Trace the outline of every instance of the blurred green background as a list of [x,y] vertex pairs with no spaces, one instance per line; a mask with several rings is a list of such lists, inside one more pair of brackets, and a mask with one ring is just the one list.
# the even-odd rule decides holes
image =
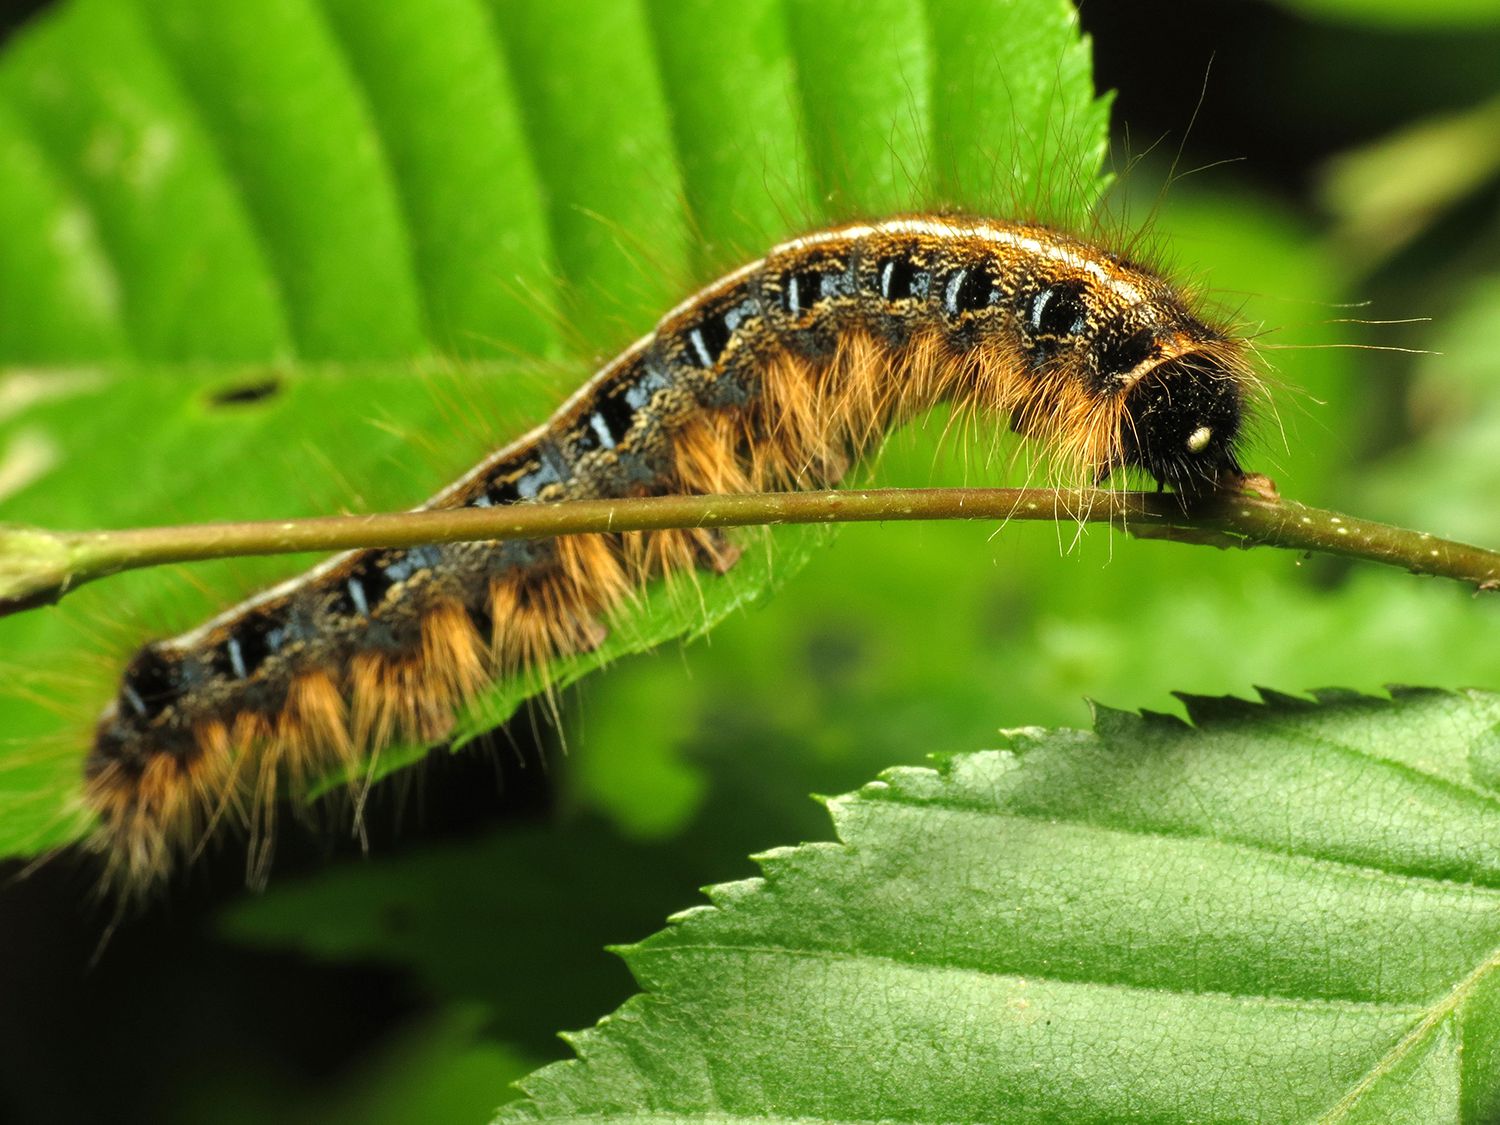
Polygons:
[[[122,924],[96,965],[89,962],[109,913],[92,899],[88,864],[62,860],[29,875],[12,862],[0,900],[0,1114],[13,1121],[338,1121],[483,1120],[513,1078],[568,1051],[554,1032],[591,1023],[631,993],[628,975],[602,947],[641,937],[694,899],[695,886],[752,874],[748,852],[827,834],[825,816],[805,795],[850,789],[886,766],[986,746],[999,726],[1087,724],[1087,696],[1121,708],[1174,709],[1171,691],[1244,694],[1261,682],[1287,691],[1333,684],[1372,691],[1389,682],[1500,688],[1496,606],[1458,589],[1388,571],[1270,553],[1229,554],[1043,526],[913,525],[847,528],[763,604],[735,613],[706,639],[619,661],[563,696],[561,734],[544,708],[526,712],[482,748],[443,756],[380,787],[368,859],[345,835],[289,823],[268,893],[247,895],[233,848],[203,864],[170,898]],[[1192,7],[1153,1],[1083,5],[1099,90],[1115,90],[1107,230],[1143,228],[1154,256],[1205,287],[1260,339],[1276,385],[1276,406],[1251,459],[1297,498],[1491,545],[1500,542],[1500,10],[1484,3],[1232,2]],[[898,436],[876,471],[882,483],[976,482],[986,462],[936,456],[932,425]],[[454,415],[438,369],[435,392],[372,376],[393,459],[428,460],[402,397],[426,396],[428,414]],[[0,15],[8,37],[65,14],[68,4],[15,6]],[[358,490],[331,465],[325,507]],[[369,326],[400,350],[400,323]]]

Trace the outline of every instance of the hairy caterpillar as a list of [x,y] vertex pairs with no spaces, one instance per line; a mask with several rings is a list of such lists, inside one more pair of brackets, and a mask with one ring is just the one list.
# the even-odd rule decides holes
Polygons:
[[[1041,226],[915,216],[830,229],[788,242],[694,294],[599,372],[544,425],[497,452],[427,503],[429,507],[483,506],[587,497],[729,492],[828,485],[897,423],[945,399],[963,410],[997,414],[1056,458],[1076,484],[1135,467],[1190,499],[1240,472],[1236,449],[1255,382],[1244,341],[1206,323],[1185,296],[1155,274],[1105,250]],[[396,739],[438,740],[450,729],[456,710],[491,679],[599,644],[606,613],[642,581],[701,564],[731,566],[732,550],[709,532],[669,531],[347,553],[243,603],[186,635],[145,645],[131,660],[116,698],[100,719],[86,770],[86,791],[113,880],[134,889],[161,877],[221,819],[258,830],[280,784],[358,762]]]

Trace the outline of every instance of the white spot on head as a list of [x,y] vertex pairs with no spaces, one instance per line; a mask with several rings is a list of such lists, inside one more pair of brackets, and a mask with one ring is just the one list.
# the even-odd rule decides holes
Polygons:
[[1186,447],[1190,453],[1198,453],[1207,447],[1213,436],[1213,430],[1207,426],[1200,426],[1189,435],[1186,442]]

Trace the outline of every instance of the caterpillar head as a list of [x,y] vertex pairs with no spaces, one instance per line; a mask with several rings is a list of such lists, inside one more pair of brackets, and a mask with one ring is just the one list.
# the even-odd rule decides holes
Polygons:
[[1191,352],[1159,363],[1126,390],[1123,406],[1120,460],[1125,466],[1142,468],[1163,485],[1188,498],[1210,492],[1242,471],[1236,451],[1244,427],[1246,377],[1235,357],[1216,355],[1214,350]]

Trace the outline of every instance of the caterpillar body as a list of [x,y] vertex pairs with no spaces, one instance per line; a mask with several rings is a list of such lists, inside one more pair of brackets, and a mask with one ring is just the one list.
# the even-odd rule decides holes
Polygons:
[[[927,216],[837,227],[788,242],[694,294],[600,371],[541,427],[494,453],[424,506],[444,508],[677,493],[720,493],[828,486],[897,423],[946,400],[962,411],[994,413],[1057,459],[1073,483],[1091,483],[1122,469],[1141,469],[1190,499],[1240,472],[1237,451],[1255,382],[1244,341],[1205,320],[1187,297],[1155,273],[1087,242],[1036,225]],[[450,729],[458,709],[494,677],[540,667],[550,658],[598,645],[609,610],[649,578],[701,565],[731,566],[733,551],[718,535],[691,529],[350,552],[246,601],[185,635],[147,644],[129,662],[116,697],[99,718],[84,785],[111,880],[133,891],[157,882],[221,820],[261,833],[278,789],[365,760],[396,739],[436,741]]]

